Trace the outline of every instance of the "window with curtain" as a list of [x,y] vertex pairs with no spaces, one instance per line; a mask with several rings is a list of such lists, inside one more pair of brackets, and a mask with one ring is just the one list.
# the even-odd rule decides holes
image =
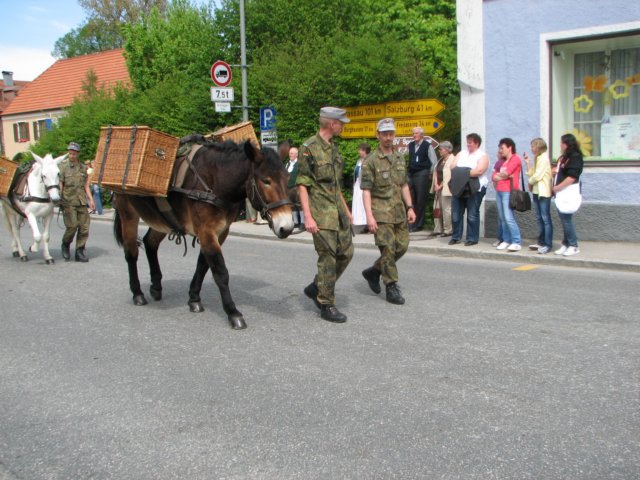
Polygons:
[[595,51],[584,53],[575,53],[573,60],[573,127],[579,134],[580,140],[591,148],[586,151],[587,159],[608,160],[640,160],[640,47],[637,48],[604,48],[600,51]]

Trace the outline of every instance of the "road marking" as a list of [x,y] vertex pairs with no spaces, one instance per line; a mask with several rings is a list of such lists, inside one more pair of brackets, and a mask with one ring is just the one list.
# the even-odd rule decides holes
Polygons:
[[527,264],[529,265],[524,265],[517,267],[513,268],[514,271],[529,271],[535,269],[539,267],[539,265]]

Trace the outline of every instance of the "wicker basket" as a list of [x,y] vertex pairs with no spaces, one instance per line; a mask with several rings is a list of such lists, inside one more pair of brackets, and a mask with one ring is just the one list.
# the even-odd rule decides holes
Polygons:
[[9,193],[9,189],[14,176],[19,166],[19,164],[10,160],[0,156],[0,197],[6,197]]
[[259,149],[260,145],[251,122],[247,121],[220,129],[206,136],[207,139],[222,142],[230,140],[236,143],[240,143],[247,140],[252,142]]
[[117,127],[101,127],[101,133],[94,163],[94,167],[100,184],[116,192],[150,196],[166,196],[168,191],[179,142],[178,138],[152,129],[145,126]]

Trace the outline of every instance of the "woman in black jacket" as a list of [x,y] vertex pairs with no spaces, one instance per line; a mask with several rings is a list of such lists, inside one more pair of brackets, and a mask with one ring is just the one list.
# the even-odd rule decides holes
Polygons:
[[[558,159],[556,166],[552,169],[552,173],[555,177],[553,192],[555,194],[571,185],[578,183],[583,169],[583,156],[576,138],[573,134],[566,134],[561,137],[561,148],[562,154]],[[554,252],[558,255],[571,256],[579,253],[578,242],[577,236],[573,220],[573,213],[563,213],[558,208],[558,213],[562,223],[564,233],[561,248]]]

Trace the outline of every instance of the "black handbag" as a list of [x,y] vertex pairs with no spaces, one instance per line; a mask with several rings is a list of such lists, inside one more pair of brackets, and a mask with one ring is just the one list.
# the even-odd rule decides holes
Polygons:
[[[527,191],[518,189],[514,190],[513,185],[513,181],[510,176],[510,182],[511,188],[509,202],[509,208],[516,211],[521,212],[525,212],[531,210],[532,205],[531,201],[531,197]],[[524,184],[524,178],[521,166],[521,186],[525,185]]]

